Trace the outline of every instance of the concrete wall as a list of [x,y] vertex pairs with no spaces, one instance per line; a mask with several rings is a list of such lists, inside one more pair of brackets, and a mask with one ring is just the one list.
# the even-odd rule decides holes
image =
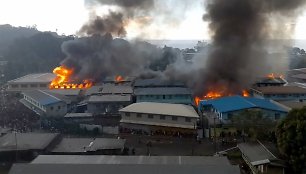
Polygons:
[[136,96],[136,102],[152,102],[167,103],[184,104],[191,104],[193,103],[192,96],[190,95],[181,95],[177,94],[179,95],[140,95]]
[[[261,111],[263,113],[263,117],[267,117],[272,120],[278,120],[283,118],[288,114],[284,112],[269,110],[263,109],[257,108],[259,109],[255,108],[257,109],[251,109],[249,110],[254,110]],[[218,117],[224,122],[230,121],[230,117],[233,117],[241,114],[246,110],[239,110],[241,111],[236,111],[224,113],[219,113]]]
[[[176,124],[184,126],[189,126],[192,128],[196,127],[197,118],[184,117],[176,116],[177,120],[172,120],[172,116],[164,115],[156,115],[152,114],[153,118],[149,118],[149,114],[144,114],[138,113],[138,115],[141,115],[141,117],[137,117],[137,113],[131,113],[121,112],[121,116],[123,120],[140,121],[150,122],[155,123],[163,123]],[[187,123],[186,118],[190,119],[190,122],[188,122]],[[160,118],[164,116],[165,120]],[[126,115],[129,114],[129,116]]]
[[48,89],[49,85],[49,83],[32,83],[34,82],[30,83],[18,83],[10,82],[12,83],[8,83],[8,89],[9,91],[13,91],[17,92],[29,90],[44,89]]
[[67,112],[67,104],[64,102],[58,102],[60,103],[51,104],[46,106],[46,116],[59,117],[60,117],[64,116]]

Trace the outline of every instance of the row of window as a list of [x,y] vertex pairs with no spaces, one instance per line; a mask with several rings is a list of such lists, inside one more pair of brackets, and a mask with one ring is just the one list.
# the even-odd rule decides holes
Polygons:
[[[47,86],[47,84],[38,84],[40,85],[36,84],[30,84],[30,87],[33,88],[37,88],[38,86],[44,88],[48,87]],[[12,84],[11,87],[14,88],[19,88],[19,84]],[[20,87],[23,88],[28,88],[28,84],[21,84]]]
[[268,97],[274,96],[281,97],[286,97],[290,96],[291,98],[291,96],[295,97],[306,96],[306,94],[266,94],[263,96]]
[[[178,117],[176,116],[171,116],[171,118],[173,121],[177,121],[178,119]],[[153,119],[154,117],[154,115],[153,114],[149,114],[146,116],[150,119]],[[160,115],[159,118],[161,120],[165,120],[166,118],[166,116],[164,115]],[[142,118],[142,114],[141,113],[137,113],[136,116],[138,118]],[[185,118],[186,123],[187,122],[191,122],[191,118]],[[128,111],[127,113],[126,111],[125,116],[130,117],[130,113]]]

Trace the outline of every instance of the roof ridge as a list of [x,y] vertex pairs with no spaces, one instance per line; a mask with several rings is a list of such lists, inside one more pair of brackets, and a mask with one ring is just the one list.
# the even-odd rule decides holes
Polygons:
[[37,90],[47,95],[60,101],[62,101],[62,100],[44,91],[40,90]]
[[258,107],[258,105],[257,105],[252,102],[246,99],[249,98],[253,98],[251,97],[246,97],[238,96],[248,103],[255,107]]
[[257,142],[269,153],[276,159],[278,159],[273,153],[266,148],[264,144],[262,144],[257,138]]

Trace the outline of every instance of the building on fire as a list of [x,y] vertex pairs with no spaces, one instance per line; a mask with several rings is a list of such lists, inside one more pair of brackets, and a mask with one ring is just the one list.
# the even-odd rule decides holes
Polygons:
[[192,106],[180,104],[175,104],[147,102],[141,102],[132,104],[120,110],[121,118],[120,122],[121,130],[124,132],[129,132],[134,131],[141,132],[147,134],[169,134],[173,135],[182,134],[195,134],[197,126],[197,122],[199,117],[197,113]]
[[[198,108],[203,117],[203,120],[207,120],[208,125],[208,129],[205,136],[212,136],[212,132],[211,128],[215,125],[221,125],[225,127],[231,126],[232,120],[235,116],[240,115],[244,111],[248,110],[252,110],[261,111],[264,117],[270,118],[272,120],[278,120],[286,116],[290,109],[289,108],[274,101],[267,99],[263,99],[251,97],[233,96],[225,97],[215,99],[205,100],[200,101]],[[222,129],[218,131],[218,135],[222,130]]]
[[40,89],[48,89],[51,82],[55,77],[55,74],[49,73],[40,73],[36,74],[30,74],[7,82],[8,87],[8,91],[13,92],[19,92],[31,90]]
[[255,87],[259,87],[274,86],[285,86],[283,85],[287,84],[287,82],[283,77],[279,76],[277,77],[267,77],[261,78],[256,81],[254,85]]

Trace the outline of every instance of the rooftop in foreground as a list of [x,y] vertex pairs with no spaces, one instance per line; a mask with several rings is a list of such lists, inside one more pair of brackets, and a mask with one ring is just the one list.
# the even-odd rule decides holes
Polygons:
[[124,112],[141,113],[153,114],[168,115],[177,116],[192,117],[197,118],[199,117],[197,113],[192,106],[180,104],[159,103],[152,102],[142,102],[138,103],[135,103],[128,106],[118,111]]
[[210,165],[165,165],[133,164],[115,164],[111,165],[107,164],[77,164],[79,165],[71,164],[14,164],[9,173],[10,174],[56,174],[82,174],[90,172],[90,174],[152,174],[167,174],[171,173],[178,174],[201,174],[205,173],[210,174],[240,174],[239,166],[232,166]]
[[33,163],[38,164],[153,164],[151,165],[158,164],[162,164],[167,165],[171,164],[182,165],[212,165],[231,165],[226,157],[201,156],[126,156],[96,155],[41,155],[31,162]]
[[59,134],[51,133],[16,133],[16,139],[15,138],[15,133],[9,133],[0,138],[0,151],[9,151],[16,150],[16,142],[15,140],[17,139],[18,144],[17,145],[17,149],[20,150],[30,150],[32,149],[37,150],[41,150],[46,148],[58,135]]
[[123,149],[124,147],[125,141],[124,139],[104,138],[63,138],[61,142],[51,151],[54,152],[68,152],[66,153],[73,152],[87,152],[100,150],[107,149]]

